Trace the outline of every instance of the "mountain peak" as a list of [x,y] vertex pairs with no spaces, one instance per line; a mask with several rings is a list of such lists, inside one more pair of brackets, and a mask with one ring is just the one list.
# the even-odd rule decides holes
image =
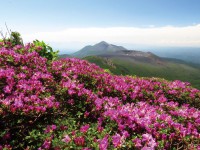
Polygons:
[[102,41],[94,45],[106,45],[107,46],[111,44],[106,43],[108,42]]
[[126,50],[126,48],[124,48],[124,47],[111,44],[108,43],[104,41],[102,41],[92,46],[87,46],[83,48],[79,51],[73,54],[74,56],[78,57],[82,57],[96,55],[106,54],[116,52],[122,50]]

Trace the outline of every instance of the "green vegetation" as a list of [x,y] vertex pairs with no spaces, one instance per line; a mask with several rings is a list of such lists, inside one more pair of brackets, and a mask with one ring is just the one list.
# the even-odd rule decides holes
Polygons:
[[[200,69],[190,64],[173,61],[166,60],[163,64],[155,64],[143,62],[131,59],[116,57],[109,58],[109,59],[101,57],[93,56],[88,56],[90,57],[85,57],[84,59],[90,61],[88,62],[94,63],[102,68],[107,69],[109,69],[113,74],[120,75],[134,75],[142,77],[157,77],[164,78],[168,80],[179,80],[187,82],[189,82],[195,87],[199,89],[200,89]],[[113,65],[109,65],[108,61]]]
[[23,45],[23,41],[19,32],[14,32],[12,30],[8,38],[5,38],[7,37],[2,34],[4,33],[1,33],[2,39],[0,39],[0,43],[1,42],[7,43],[7,46],[11,47],[9,46]]
[[37,47],[39,47],[37,48],[41,50],[39,52],[40,56],[45,57],[49,60],[56,60],[58,57],[58,52],[60,51],[56,51],[54,52],[53,50],[49,45],[42,41],[37,40],[33,41],[33,44]]

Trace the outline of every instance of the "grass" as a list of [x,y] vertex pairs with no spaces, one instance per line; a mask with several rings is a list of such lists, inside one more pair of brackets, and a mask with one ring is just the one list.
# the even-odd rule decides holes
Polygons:
[[95,56],[91,56],[84,58],[90,62],[94,63],[102,68],[107,69],[109,69],[113,74],[120,75],[135,75],[141,77],[155,77],[164,78],[168,80],[180,80],[185,82],[189,82],[191,83],[193,87],[200,89],[200,69],[189,64],[178,62],[174,62],[169,60],[164,62],[163,64],[159,64],[147,63],[141,61],[137,61],[132,59],[127,58],[129,59],[114,57],[109,59],[109,62],[113,64],[112,65],[108,64],[108,59],[107,59],[100,57]]

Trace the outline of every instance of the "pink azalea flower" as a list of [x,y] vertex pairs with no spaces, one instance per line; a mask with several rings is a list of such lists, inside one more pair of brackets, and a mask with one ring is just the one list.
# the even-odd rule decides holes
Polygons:
[[116,135],[112,136],[112,142],[115,148],[117,147],[121,147],[122,143],[122,137],[118,134],[114,134]]
[[80,129],[80,130],[82,133],[86,133],[88,130],[90,126],[89,124],[85,124],[87,125],[83,125]]
[[106,135],[102,140],[98,140],[99,144],[99,149],[102,150],[107,150],[108,144],[108,135]]
[[68,143],[71,141],[71,138],[67,135],[66,134],[62,140],[63,142]]
[[77,146],[84,146],[85,144],[85,138],[82,136],[78,136],[80,137],[76,137],[75,136],[74,141]]
[[45,140],[42,146],[43,148],[48,149],[50,148],[51,142],[47,140]]

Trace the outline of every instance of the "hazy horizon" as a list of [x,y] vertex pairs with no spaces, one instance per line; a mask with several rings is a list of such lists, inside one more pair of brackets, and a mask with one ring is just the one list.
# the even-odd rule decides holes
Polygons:
[[[181,51],[186,52],[188,50],[196,51],[200,51],[200,47],[187,47],[175,46],[177,47],[169,46],[153,46],[141,45],[137,45],[123,44],[125,45],[118,43],[120,44],[116,43],[110,43],[104,40],[102,40],[110,44],[116,45],[118,46],[122,46],[127,49],[130,50],[135,50],[147,52],[158,52],[160,51],[164,53],[165,52],[170,52],[168,53],[175,52],[174,50],[177,50],[179,52]],[[59,53],[62,54],[71,54],[80,50],[86,46],[92,46],[100,42],[102,41],[100,41],[96,43],[89,42],[87,42],[92,44],[87,44],[86,42],[84,46],[84,44],[78,47],[79,48],[74,48],[72,49],[68,47],[62,47],[64,48],[60,47],[61,48],[56,47],[53,43],[51,46],[56,50],[59,50]]]

